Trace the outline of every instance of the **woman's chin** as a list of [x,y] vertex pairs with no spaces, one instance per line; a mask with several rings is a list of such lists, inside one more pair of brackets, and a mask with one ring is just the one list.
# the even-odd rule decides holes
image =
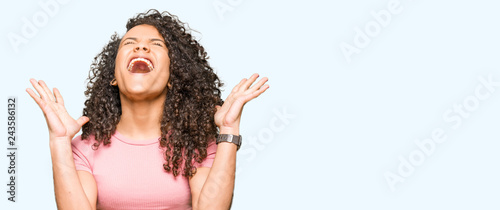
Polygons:
[[162,90],[152,90],[152,88],[139,85],[138,85],[130,87],[124,88],[126,90],[120,90],[121,94],[120,95],[134,101],[141,100],[152,100],[161,97],[164,95]]

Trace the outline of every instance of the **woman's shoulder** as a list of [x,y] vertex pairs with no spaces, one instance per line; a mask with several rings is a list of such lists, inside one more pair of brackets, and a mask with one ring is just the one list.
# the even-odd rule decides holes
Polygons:
[[88,137],[89,138],[83,139],[81,135],[79,135],[72,139],[71,143],[73,148],[76,148],[82,150],[87,150],[87,148],[92,148],[93,145],[97,142],[92,134]]

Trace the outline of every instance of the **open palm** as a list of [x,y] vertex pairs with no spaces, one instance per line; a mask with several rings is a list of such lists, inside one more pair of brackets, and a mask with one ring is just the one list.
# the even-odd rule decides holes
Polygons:
[[227,98],[222,106],[216,106],[217,110],[215,114],[214,119],[216,124],[221,130],[225,128],[230,129],[238,129],[241,115],[243,107],[247,102],[257,97],[270,87],[266,83],[269,79],[265,77],[252,86],[251,86],[259,76],[258,74],[254,74],[248,79],[244,79],[240,81],[240,83],[235,86],[232,91]]
[[49,135],[51,140],[62,139],[72,139],[79,131],[83,125],[89,121],[88,117],[83,116],[76,120],[71,117],[68,113],[64,106],[64,102],[62,96],[58,90],[54,88],[52,93],[45,83],[41,80],[37,82],[34,78],[30,80],[31,83],[38,93],[37,95],[32,89],[28,88],[26,90],[39,106],[43,112],[46,120],[49,131]]

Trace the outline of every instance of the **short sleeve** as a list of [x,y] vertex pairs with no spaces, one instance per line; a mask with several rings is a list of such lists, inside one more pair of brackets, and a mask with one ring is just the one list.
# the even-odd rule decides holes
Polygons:
[[80,135],[72,140],[72,146],[73,158],[75,163],[75,167],[77,171],[86,171],[92,174],[92,167],[93,152],[92,145],[89,140],[82,140]]
[[217,143],[216,145],[215,141],[210,141],[210,142],[207,147],[207,157],[200,163],[195,162],[194,165],[197,168],[204,167],[208,167],[209,169],[212,165],[215,158],[216,151],[217,149]]

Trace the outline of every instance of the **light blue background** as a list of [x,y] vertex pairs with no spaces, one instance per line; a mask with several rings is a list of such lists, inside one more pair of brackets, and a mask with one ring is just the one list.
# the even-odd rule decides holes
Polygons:
[[[242,119],[243,146],[238,154],[238,168],[233,209],[384,209],[389,210],[432,209],[499,209],[500,183],[499,159],[500,117],[500,86],[475,108],[456,130],[450,127],[455,124],[443,120],[443,113],[473,96],[477,87],[481,85],[478,76],[500,81],[500,32],[498,24],[500,4],[494,1],[478,0],[461,1],[399,0],[401,13],[392,15],[390,23],[371,39],[370,43],[347,61],[341,51],[341,43],[353,44],[356,26],[362,30],[375,19],[370,13],[386,9],[390,0],[313,1],[214,0],[202,1],[71,1],[60,5],[59,9],[38,32],[15,52],[8,38],[9,33],[21,34],[23,17],[32,20],[33,16],[43,11],[39,4],[50,0],[4,2],[0,10],[0,54],[3,75],[0,82],[2,91],[0,107],[1,119],[7,119],[7,96],[18,97],[18,176],[17,203],[7,202],[7,157],[0,158],[0,209],[55,209],[50,153],[48,145],[48,134],[43,114],[25,91],[29,86],[29,78],[44,79],[50,87],[61,89],[69,113],[75,117],[80,116],[83,108],[85,83],[91,61],[115,31],[123,36],[127,19],[150,8],[170,11],[202,34],[195,33],[211,57],[210,62],[225,83],[224,99],[238,81],[256,72],[269,78],[270,89],[263,95],[246,105]],[[448,138],[446,142],[435,145],[435,149],[414,172],[392,190],[384,177],[385,172],[397,173],[401,157],[408,158],[412,152],[420,150],[413,141],[429,138],[435,128],[443,128]],[[218,14],[213,4],[226,5],[233,10]],[[5,139],[0,145],[0,154],[7,153]],[[281,118],[284,111],[289,117]]]

